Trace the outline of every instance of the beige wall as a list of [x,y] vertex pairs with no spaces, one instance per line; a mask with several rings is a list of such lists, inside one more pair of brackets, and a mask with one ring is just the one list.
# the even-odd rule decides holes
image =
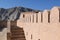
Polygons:
[[[59,28],[60,25],[58,24],[48,24],[42,23],[44,24],[40,23],[40,24],[37,23],[33,24],[35,23],[31,24],[31,22],[29,25],[27,22],[25,27],[23,27],[25,32],[26,39],[29,40],[38,40],[38,39],[43,40],[60,40],[60,34],[59,36],[60,32],[60,26]],[[31,35],[32,35],[32,39],[31,39]]]
[[41,23],[41,13],[43,12],[39,12],[38,15],[38,23]]
[[51,18],[51,21],[50,19],[51,23],[59,23],[59,8],[55,7],[54,6],[51,10],[50,16]]
[[0,40],[7,40],[7,28],[5,28],[1,31],[3,32],[0,32]]
[[49,10],[44,10],[43,13],[43,23],[48,23],[48,20],[49,16],[48,18]]
[[[24,29],[24,32],[25,32],[25,37],[26,37],[26,40],[60,40],[60,23],[59,23],[59,8],[58,7],[53,7],[51,10],[48,11],[48,10],[45,10],[43,12],[39,12],[39,13],[33,13],[33,12],[24,12],[24,13],[21,13],[21,19],[18,20],[17,22],[17,26],[22,27]],[[23,14],[25,14],[25,18],[22,17]],[[48,19],[50,18],[50,22],[48,22]],[[38,19],[36,15],[38,14]],[[30,22],[30,17],[31,17],[31,22]],[[38,22],[36,22],[36,19],[38,20]],[[33,15],[34,15],[34,18],[33,18]],[[41,20],[41,19],[43,19]],[[21,21],[21,20],[23,20]],[[34,22],[33,21],[34,20]],[[49,13],[50,13],[50,14]],[[49,15],[48,14],[49,14]],[[50,16],[50,17],[49,17]],[[28,19],[28,20],[27,20]],[[42,22],[41,22],[42,21]]]

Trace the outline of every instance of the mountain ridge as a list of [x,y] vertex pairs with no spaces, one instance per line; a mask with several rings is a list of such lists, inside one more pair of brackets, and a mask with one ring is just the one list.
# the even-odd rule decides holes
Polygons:
[[12,20],[13,21],[19,19],[19,17],[22,11],[23,12],[39,12],[41,10],[36,10],[28,8],[20,7],[15,7],[7,9],[1,8],[0,9],[0,21]]

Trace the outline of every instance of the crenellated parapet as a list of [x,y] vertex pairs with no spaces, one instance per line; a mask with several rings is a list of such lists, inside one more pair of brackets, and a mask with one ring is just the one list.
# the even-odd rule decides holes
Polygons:
[[54,7],[50,10],[45,10],[41,12],[35,13],[37,12],[33,13],[35,12],[22,12],[20,18],[21,19],[17,19],[22,21],[20,22],[31,23],[59,23],[60,21],[60,8],[58,7]]

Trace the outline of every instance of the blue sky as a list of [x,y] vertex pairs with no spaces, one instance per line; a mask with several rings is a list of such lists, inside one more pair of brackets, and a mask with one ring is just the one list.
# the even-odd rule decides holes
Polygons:
[[60,6],[60,0],[0,0],[0,8],[9,8],[16,7],[17,5],[17,7],[21,6],[29,8],[35,9],[39,10],[50,9],[54,6]]

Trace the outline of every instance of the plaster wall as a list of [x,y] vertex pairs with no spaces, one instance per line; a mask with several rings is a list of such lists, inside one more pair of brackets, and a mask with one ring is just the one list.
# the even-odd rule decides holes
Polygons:
[[7,28],[5,28],[1,31],[3,32],[0,32],[0,40],[7,40]]
[[[25,37],[26,37],[26,40],[60,40],[60,22],[59,22],[59,8],[58,7],[55,7],[50,10],[50,12],[48,12],[48,10],[46,10],[42,12],[39,12],[39,13],[31,13],[31,12],[24,13],[25,14],[25,19],[23,19],[25,22],[19,22],[19,20],[21,20],[20,18],[17,22],[17,26],[19,26],[19,27],[22,26],[22,28],[24,29],[24,32],[25,32]],[[28,19],[28,17],[31,17],[31,22],[30,21],[25,21],[26,19]],[[48,18],[50,20],[50,22],[48,22]],[[38,14],[38,19],[37,19],[37,16],[36,15]],[[36,19],[39,20],[36,22]],[[33,18],[33,15],[34,15],[34,18]],[[41,15],[41,14],[43,14]],[[33,21],[34,20],[34,22]],[[19,23],[21,23],[19,24]],[[50,13],[50,14],[49,13]],[[23,15],[23,14],[22,14]],[[49,14],[49,15],[48,15]],[[50,16],[50,17],[49,17]],[[22,17],[23,18],[23,17]],[[50,19],[49,18],[50,18]],[[22,24],[22,25],[21,25]]]

